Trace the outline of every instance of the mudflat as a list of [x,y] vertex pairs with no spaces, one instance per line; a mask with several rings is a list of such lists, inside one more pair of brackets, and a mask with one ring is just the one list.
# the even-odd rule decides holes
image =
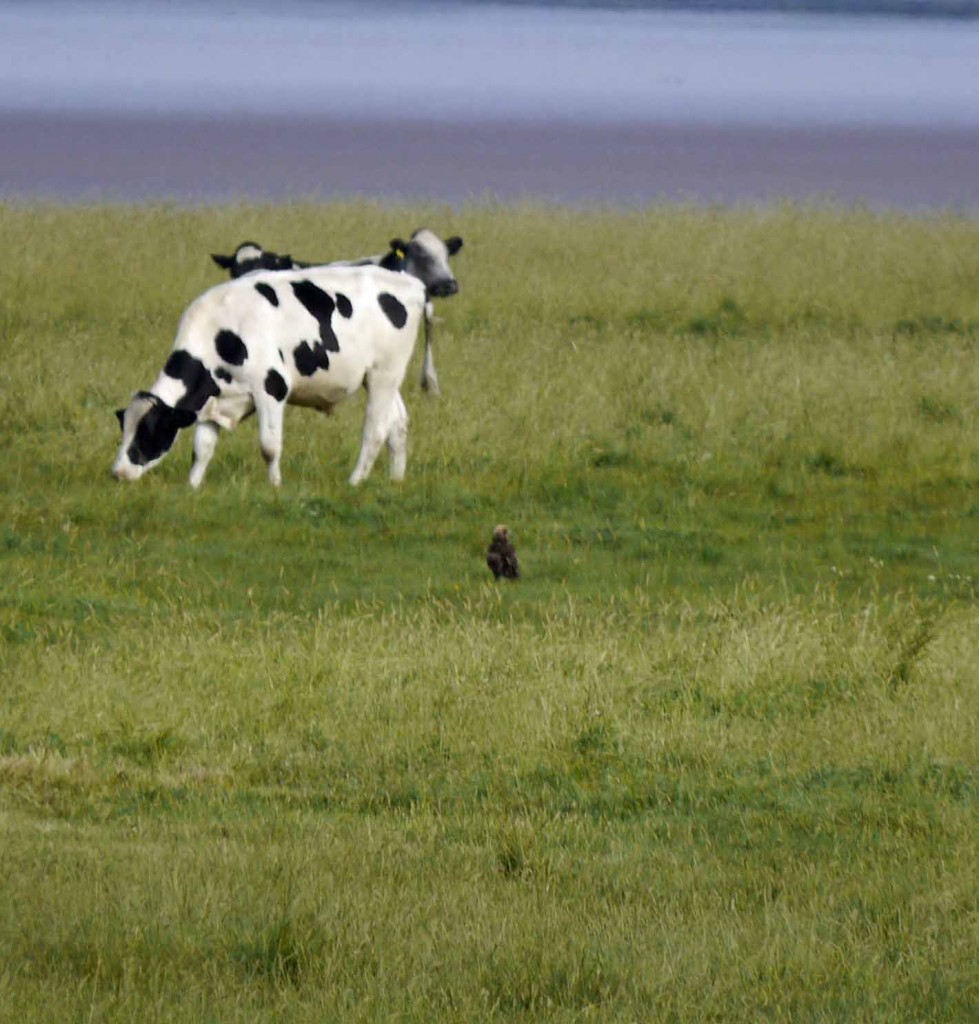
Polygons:
[[667,202],[755,204],[781,201],[828,202],[907,210],[951,209],[971,213],[979,209],[979,131],[965,127],[819,126],[780,127],[700,124],[602,124],[550,121],[392,121],[259,117],[207,118],[181,114],[141,115],[30,112],[0,114],[0,199],[52,199],[66,202],[171,200],[190,203],[355,197],[448,202],[540,200],[585,205],[634,205]]

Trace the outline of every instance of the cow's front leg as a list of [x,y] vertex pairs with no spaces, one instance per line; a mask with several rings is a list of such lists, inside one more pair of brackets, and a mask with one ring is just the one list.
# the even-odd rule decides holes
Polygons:
[[256,402],[256,408],[259,424],[259,438],[261,450],[268,467],[268,478],[273,487],[278,487],[281,483],[281,472],[280,465],[282,446],[284,411],[283,404],[273,399]]
[[215,450],[219,434],[219,427],[213,422],[207,421],[198,423],[195,429],[193,444],[193,460],[189,478],[190,485],[194,488],[198,488],[203,481],[206,470]]

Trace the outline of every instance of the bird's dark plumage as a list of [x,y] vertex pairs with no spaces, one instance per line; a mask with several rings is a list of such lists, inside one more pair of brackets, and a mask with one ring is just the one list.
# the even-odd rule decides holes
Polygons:
[[501,577],[516,580],[520,578],[519,564],[515,549],[511,542],[508,527],[499,524],[494,530],[492,540],[487,553],[487,564],[497,580]]

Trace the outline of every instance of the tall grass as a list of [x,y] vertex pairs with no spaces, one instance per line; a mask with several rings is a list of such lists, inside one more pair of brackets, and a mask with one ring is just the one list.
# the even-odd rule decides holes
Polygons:
[[[0,206],[7,258],[0,266],[0,1021],[604,1020],[963,1021],[979,1015],[977,615],[975,605],[979,228],[969,220],[807,209],[590,211],[532,208],[402,209],[357,205],[196,208]],[[359,445],[361,406],[354,401],[329,419],[289,410],[281,493],[269,491],[252,423],[223,438],[201,493],[187,488],[188,440],[140,483],[121,487],[107,477],[119,430],[111,412],[158,373],[185,303],[220,278],[206,256],[248,237],[303,257],[367,253],[420,224],[465,236],[458,297],[442,304],[437,355],[445,397],[423,397],[412,374],[404,390],[412,420],[408,480],[391,485],[381,465],[361,490],[344,484]],[[495,586],[482,560],[494,523],[511,525],[526,576],[517,586]]]

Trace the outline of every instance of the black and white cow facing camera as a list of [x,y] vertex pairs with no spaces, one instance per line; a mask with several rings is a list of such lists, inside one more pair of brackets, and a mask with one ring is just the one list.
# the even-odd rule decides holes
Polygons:
[[[374,265],[416,277],[425,286],[426,296],[425,321],[425,344],[421,378],[421,388],[437,396],[441,391],[434,362],[434,308],[432,299],[449,297],[458,293],[459,287],[448,260],[463,248],[463,239],[455,235],[444,240],[427,228],[416,229],[408,241],[398,238],[392,239],[387,252],[350,260],[332,261],[318,265],[341,266],[361,266]],[[282,270],[307,268],[318,264],[295,260],[289,255],[267,250],[253,241],[241,242],[231,255],[211,254],[211,259],[234,279],[261,270]]]

